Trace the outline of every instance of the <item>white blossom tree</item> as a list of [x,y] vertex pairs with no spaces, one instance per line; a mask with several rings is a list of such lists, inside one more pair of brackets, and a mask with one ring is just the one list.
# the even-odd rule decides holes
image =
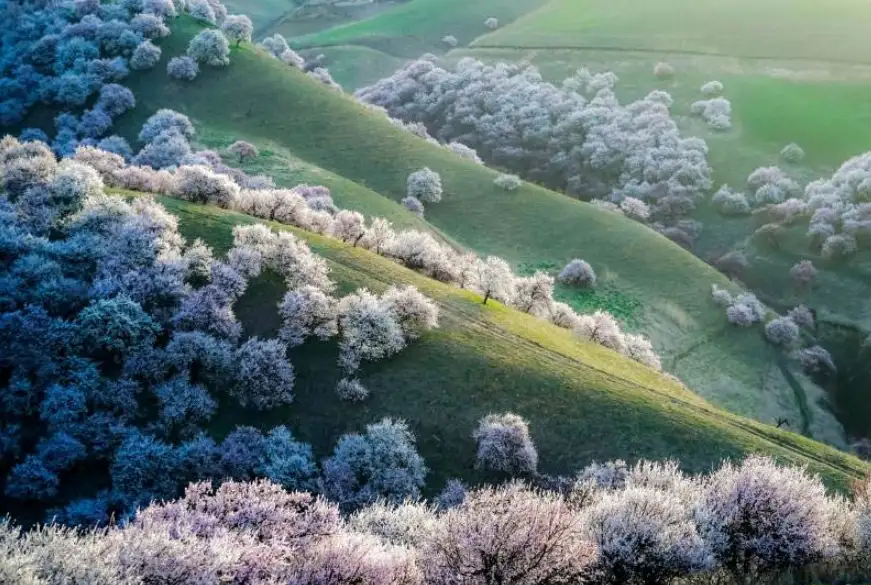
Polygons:
[[409,175],[407,182],[407,195],[425,203],[437,203],[441,201],[443,192],[441,178],[439,174],[426,167]]
[[498,488],[489,487],[470,493],[462,504],[446,511],[440,518],[441,529],[432,532],[423,549],[427,560],[424,566],[428,582],[456,585],[497,585],[510,583],[516,585],[543,585],[578,582],[583,580],[595,555],[595,547],[582,537],[580,518],[556,495],[531,491],[519,484],[514,483]]
[[480,420],[477,428],[472,435],[477,442],[476,468],[503,472],[511,474],[533,474],[537,471],[538,455],[530,434],[527,421],[512,412],[502,414],[490,414]]
[[722,568],[739,582],[753,582],[769,577],[772,573],[788,567],[800,568],[829,557],[839,550],[829,521],[831,507],[824,487],[818,478],[809,476],[803,469],[777,466],[771,459],[753,456],[736,465],[726,463],[706,480],[694,513],[699,533]]
[[279,313],[282,318],[282,326],[279,333],[280,338],[291,347],[302,344],[306,337],[314,336],[322,340],[327,339],[337,334],[338,330],[337,321],[337,301],[318,288],[308,285],[296,290],[287,292],[279,306]]
[[261,340],[255,337],[250,339],[237,350],[235,358],[237,365],[235,379],[230,391],[242,406],[251,405],[260,410],[270,409],[293,402],[294,369],[286,357],[287,346],[277,340]]
[[244,15],[228,15],[221,26],[222,31],[230,41],[235,41],[237,48],[243,41],[250,43],[252,40],[252,36],[254,29],[253,23],[249,17]]
[[597,279],[595,272],[590,264],[583,260],[579,259],[574,259],[565,266],[559,275],[559,280],[564,283],[576,286],[588,287],[595,285]]
[[483,304],[487,304],[488,299],[493,298],[502,302],[510,302],[513,294],[514,277],[509,265],[500,258],[491,256],[482,261],[478,260],[476,267],[476,274],[475,281],[478,288],[483,294]]
[[376,361],[390,357],[400,352],[406,345],[405,336],[392,308],[366,289],[361,289],[355,293],[342,298],[338,305],[340,341],[340,363],[345,371],[349,373],[355,372],[363,361]]
[[230,54],[229,43],[226,36],[220,31],[212,29],[206,29],[199,33],[191,40],[187,50],[187,55],[195,61],[214,67],[223,67],[229,65],[230,61],[229,56]]

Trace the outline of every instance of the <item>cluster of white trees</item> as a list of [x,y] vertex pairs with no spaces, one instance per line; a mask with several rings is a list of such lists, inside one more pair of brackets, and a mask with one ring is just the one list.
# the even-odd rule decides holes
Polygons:
[[[773,345],[780,347],[789,352],[789,356],[798,362],[808,372],[824,370],[834,371],[835,367],[830,354],[820,346],[801,347],[802,329],[809,332],[815,329],[815,317],[813,312],[802,304],[788,311],[786,316],[773,316],[766,322],[766,318],[771,316],[765,307],[752,293],[746,292],[735,295],[713,284],[712,289],[712,297],[715,303],[726,308],[726,314],[730,323],[742,327],[748,327],[764,322],[764,332],[767,340]],[[807,263],[795,266],[801,274],[802,279],[809,269]]]
[[696,198],[711,188],[711,170],[707,162],[707,146],[702,139],[682,137],[668,110],[673,100],[666,92],[656,91],[636,102],[621,105],[613,91],[617,79],[613,72],[593,75],[583,68],[559,87],[545,82],[535,68],[501,64],[491,66],[472,59],[463,59],[452,72],[441,68],[425,57],[356,94],[361,101],[385,109],[389,116],[410,125],[419,123],[442,144],[458,140],[474,149],[483,160],[529,179],[572,194],[620,202],[630,197],[648,204],[650,218],[668,228],[679,229],[675,222],[693,209]]
[[443,193],[443,189],[440,175],[428,168],[424,168],[420,170],[410,174],[407,180],[407,197],[402,200],[403,205],[410,211],[416,215],[423,217],[425,210],[424,203],[437,203],[441,201]]
[[[715,97],[707,100],[701,100],[694,102],[691,106],[691,112],[695,115],[702,117],[711,129],[721,131],[729,130],[732,126],[731,115],[731,103],[728,99],[721,97]],[[716,95],[717,92],[715,87],[710,87],[706,84],[701,91],[709,95]]]
[[167,63],[167,74],[174,79],[190,81],[197,77],[200,64],[223,67],[229,63],[229,37],[238,43],[251,40],[251,20],[242,15],[227,15],[227,9],[217,0],[197,0],[190,2],[166,0],[133,0],[122,2],[69,1],[49,3],[29,0],[0,4],[0,20],[6,32],[0,55],[0,126],[20,124],[32,107],[41,103],[61,111],[55,121],[55,135],[51,138],[41,130],[27,129],[27,137],[50,143],[58,156],[70,156],[78,146],[97,146],[128,157],[131,149],[122,138],[108,135],[117,118],[135,106],[135,98],[130,90],[118,84],[133,70],[147,70],[156,66],[163,56],[158,41],[171,33],[166,21],[186,11],[221,28],[204,30],[192,40],[185,56],[172,56]]
[[[757,231],[757,235],[776,247],[785,228],[800,222],[808,221],[807,235],[811,244],[827,261],[846,258],[871,242],[871,198],[868,178],[871,174],[871,152],[846,161],[830,178],[811,182],[804,188],[779,167],[761,167],[752,172],[747,181],[748,195],[733,191],[726,186],[713,196],[712,203],[721,212],[728,215],[746,215],[755,208],[762,209],[769,222]],[[791,143],[782,152],[783,159],[790,163],[800,162],[804,155],[803,149]],[[797,282],[809,283],[816,274],[806,265],[792,273]]]
[[[161,110],[145,123],[139,137],[146,144],[134,160],[148,163],[157,168],[129,165],[119,156],[90,147],[78,149],[74,158],[99,170],[107,184],[129,189],[173,195],[191,201],[214,204],[273,221],[277,221],[338,239],[395,260],[432,278],[478,292],[485,302],[494,299],[573,331],[578,338],[602,344],[649,366],[660,369],[660,362],[650,343],[642,337],[624,333],[614,318],[602,311],[592,315],[581,315],[553,298],[555,278],[541,271],[527,277],[516,276],[507,263],[496,257],[482,259],[473,254],[462,254],[426,233],[409,230],[396,232],[389,221],[377,217],[368,224],[362,214],[336,208],[326,188],[301,185],[289,190],[258,186],[259,179],[224,165],[219,154],[212,151],[192,152],[188,140],[195,132],[186,116],[170,110]],[[442,189],[439,175],[428,168],[409,176],[409,192],[430,201],[440,200]],[[579,260],[567,265],[559,278],[571,285],[588,286],[595,284],[595,273],[590,265]]]
[[[0,525],[0,581],[41,585],[80,582],[107,584],[248,582],[289,583],[364,583],[368,585],[505,585],[546,585],[562,583],[669,585],[690,579],[718,583],[777,583],[789,577],[812,572],[822,580],[848,575],[860,581],[869,571],[871,508],[867,481],[858,484],[850,499],[828,493],[819,479],[798,468],[779,466],[768,458],[752,457],[736,464],[726,462],[707,477],[684,475],[675,463],[640,462],[631,467],[620,461],[587,467],[557,492],[518,482],[469,490],[454,481],[435,505],[392,498],[365,506],[348,517],[340,506],[303,491],[287,491],[271,481],[192,483],[181,499],[155,503],[136,512],[129,521],[98,530],[74,531],[55,525],[25,531],[6,522]],[[391,477],[390,464],[369,468],[382,455],[401,465],[406,453],[382,450],[380,440],[393,441],[403,428],[387,421],[369,428],[366,435],[348,436],[329,464],[342,469],[331,488],[353,503],[365,492],[355,482],[364,475],[376,483]],[[268,438],[281,443],[281,433]],[[356,454],[343,462],[345,452]]]
[[820,246],[824,258],[837,259],[851,255],[860,247],[867,246],[871,239],[871,200],[868,177],[871,177],[871,153],[866,153],[846,161],[830,178],[811,182],[805,189],[805,199],[810,220],[808,233],[814,244]]
[[275,58],[292,67],[306,71],[309,76],[319,81],[325,85],[338,91],[342,91],[341,85],[334,81],[327,68],[320,66],[320,58],[307,64],[303,57],[291,49],[285,37],[279,33],[275,33],[274,35],[264,38],[259,45],[266,53]]
[[473,437],[477,442],[476,467],[516,475],[532,475],[537,472],[538,455],[530,434],[527,421],[512,412],[501,414],[491,414],[481,419]]
[[[74,157],[58,162],[46,144],[5,137],[0,143],[0,374],[0,461],[6,497],[31,502],[51,502],[65,521],[103,522],[114,512],[124,514],[149,500],[175,497],[186,483],[202,479],[267,477],[292,489],[312,489],[318,473],[309,447],[293,440],[283,427],[265,436],[251,428],[239,428],[218,444],[202,431],[218,412],[221,395],[246,408],[265,410],[289,404],[294,398],[295,373],[286,351],[311,336],[323,338],[339,335],[342,368],[351,377],[362,363],[394,355],[437,324],[438,308],[413,287],[391,288],[379,297],[363,289],[341,299],[334,298],[327,263],[287,230],[276,233],[259,224],[235,228],[233,247],[222,260],[201,241],[185,242],[176,219],[145,195],[132,201],[104,194],[104,183],[162,189],[193,200],[227,206],[238,204],[244,190],[234,180],[206,166],[215,155],[198,153],[205,163],[162,170],[127,165],[121,156],[91,147],[79,147]],[[250,282],[267,269],[283,277],[289,291],[278,307],[283,321],[278,339],[243,338],[242,327],[233,310]],[[406,467],[394,460],[378,481],[355,478],[361,500],[394,494],[416,497],[425,471],[419,459],[409,456]],[[109,490],[66,505],[68,472],[85,464],[107,469]],[[412,436],[402,424],[389,421],[372,427],[362,443],[387,452],[414,451]],[[194,132],[187,118],[165,110],[146,122],[141,136],[148,141],[170,133],[181,141]],[[305,213],[326,215],[326,227],[354,224],[324,211],[311,210],[303,197],[324,207],[325,190],[303,186],[291,193]],[[365,392],[358,380],[347,379],[341,389],[358,400]],[[366,469],[389,465],[380,450]],[[323,481],[341,482],[340,467]]]

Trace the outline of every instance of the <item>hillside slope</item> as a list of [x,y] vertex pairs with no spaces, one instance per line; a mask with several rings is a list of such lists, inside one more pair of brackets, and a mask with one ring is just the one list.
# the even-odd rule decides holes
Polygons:
[[[339,401],[332,391],[340,375],[336,365],[338,351],[334,343],[308,343],[290,354],[297,372],[295,404],[268,413],[233,411],[232,418],[216,422],[218,435],[237,424],[271,425],[289,423],[298,437],[312,443],[318,455],[326,454],[340,434],[361,429],[366,423],[386,415],[408,420],[417,436],[421,452],[432,471],[430,486],[437,490],[447,477],[480,478],[474,470],[474,442],[470,434],[478,419],[488,413],[511,410],[527,418],[540,453],[543,471],[566,474],[596,459],[678,458],[687,469],[704,472],[723,457],[737,457],[749,452],[766,452],[783,460],[806,465],[838,487],[866,471],[866,465],[855,458],[805,438],[723,412],[667,378],[598,345],[576,342],[569,333],[542,321],[493,303],[483,306],[478,296],[424,277],[372,253],[333,240],[277,224],[269,224],[278,229],[290,229],[326,259],[342,294],[362,286],[379,291],[392,284],[412,284],[440,305],[440,326],[393,359],[364,367],[361,378],[373,394],[363,405],[353,405]],[[248,216],[162,197],[160,202],[180,218],[180,229],[187,238],[202,237],[220,253],[232,246],[232,226],[260,221]],[[249,335],[274,335],[278,324],[276,304],[284,291],[279,278],[262,277],[254,282],[236,309]]]
[[725,55],[750,58],[828,60],[839,62],[868,63],[869,42],[863,24],[871,14],[871,4],[854,0],[833,0],[823,3],[812,0],[769,0],[762,2],[751,0],[662,0],[642,4],[632,0],[551,0],[542,8],[523,17],[511,26],[475,43],[486,46],[608,48]]
[[449,48],[440,40],[447,35],[454,36],[462,46],[488,31],[484,24],[487,19],[493,17],[503,24],[514,20],[533,9],[546,4],[546,0],[479,0],[472,2],[465,0],[411,0],[367,19],[335,27],[322,32],[294,39],[292,45],[302,48],[354,44],[367,46],[398,57],[417,57],[428,51],[437,51]]
[[[499,254],[523,272],[536,269],[557,270],[574,257],[590,260],[601,278],[595,294],[559,289],[558,297],[585,311],[601,307],[614,311],[632,329],[647,333],[664,359],[665,367],[715,404],[770,423],[776,415],[786,417],[818,438],[838,442],[839,426],[823,406],[812,385],[790,386],[779,367],[779,352],[766,344],[760,329],[738,330],[729,326],[721,310],[710,299],[710,285],[731,286],[724,277],[686,251],[642,225],[528,183],[516,192],[506,193],[492,185],[496,172],[469,162],[396,128],[381,116],[245,45],[234,51],[230,68],[205,71],[193,85],[170,82],[161,66],[129,82],[140,103],[123,121],[130,136],[159,107],[173,107],[191,116],[200,126],[233,139],[280,145],[301,159],[367,188],[360,196],[375,197],[373,191],[398,201],[405,193],[407,174],[426,165],[442,174],[445,199],[428,210],[428,221],[458,243],[482,254]],[[174,34],[163,42],[163,61],[181,53],[199,26],[188,18],[174,23]],[[336,192],[340,206],[349,204]]]

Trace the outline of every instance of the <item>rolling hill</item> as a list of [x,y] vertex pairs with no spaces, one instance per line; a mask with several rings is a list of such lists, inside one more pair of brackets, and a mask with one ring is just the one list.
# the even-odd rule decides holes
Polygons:
[[497,18],[503,24],[514,20],[533,9],[546,4],[545,0],[487,0],[475,2],[464,0],[411,0],[366,19],[341,25],[321,32],[294,39],[292,44],[298,48],[344,45],[364,45],[398,57],[415,58],[428,51],[440,51],[447,48],[441,39],[448,35],[454,36],[460,44],[464,45],[488,31],[483,22],[491,17]]
[[[169,81],[161,66],[130,81],[138,101],[137,109],[122,120],[127,134],[133,136],[147,116],[166,105],[190,115],[213,144],[227,144],[242,137],[335,177],[334,194],[339,205],[413,222],[395,201],[404,196],[407,174],[426,165],[441,173],[446,192],[443,202],[429,209],[427,221],[452,241],[479,253],[501,255],[523,273],[539,269],[556,271],[572,258],[582,257],[593,263],[602,283],[593,294],[560,289],[559,298],[582,310],[605,308],[619,316],[630,330],[644,331],[654,343],[668,369],[717,406],[767,422],[782,415],[813,437],[839,443],[839,425],[825,406],[821,391],[804,379],[785,375],[779,352],[765,343],[760,329],[738,330],[729,326],[721,310],[710,301],[710,285],[732,286],[723,276],[697,258],[646,227],[553,192],[528,184],[509,194],[492,185],[496,172],[467,161],[398,129],[380,115],[245,45],[233,51],[231,67],[205,71],[192,85]],[[174,34],[163,41],[163,60],[181,53],[200,25],[185,17],[174,23]],[[293,175],[278,179],[294,185]]]
[[[232,410],[232,416],[213,422],[218,436],[239,423],[265,427],[288,423],[299,438],[312,443],[317,454],[326,455],[340,434],[357,430],[378,417],[389,416],[407,419],[416,433],[420,450],[431,470],[430,487],[437,490],[448,477],[481,478],[474,470],[474,441],[470,434],[478,419],[488,413],[511,409],[529,419],[545,472],[566,473],[597,459],[678,458],[687,469],[704,472],[723,457],[738,457],[749,452],[768,453],[784,461],[801,464],[822,475],[831,485],[840,486],[865,472],[867,466],[855,458],[792,433],[782,431],[721,411],[673,381],[598,345],[576,342],[568,332],[492,302],[484,306],[477,295],[433,281],[372,253],[326,238],[275,223],[272,228],[292,230],[328,261],[341,294],[363,286],[379,292],[392,284],[412,284],[440,305],[440,326],[393,359],[363,368],[362,379],[373,395],[360,406],[341,402],[332,391],[340,375],[336,363],[338,352],[334,343],[308,343],[290,353],[297,372],[295,403],[267,413]],[[220,253],[232,246],[231,227],[260,220],[232,212],[161,197],[159,201],[180,219],[180,229],[187,238],[202,238]],[[280,278],[267,276],[255,280],[236,308],[248,335],[275,335],[279,321],[276,304],[285,290]]]

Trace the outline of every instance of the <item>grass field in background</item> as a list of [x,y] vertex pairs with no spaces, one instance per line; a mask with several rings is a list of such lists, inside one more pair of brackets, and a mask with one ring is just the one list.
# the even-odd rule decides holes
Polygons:
[[871,42],[866,33],[866,24],[871,16],[871,3],[864,0],[765,0],[660,0],[645,2],[633,0],[551,0],[544,7],[523,17],[512,25],[475,42],[479,45],[509,47],[604,48],[713,54],[737,57],[801,60],[826,60],[859,63],[871,63]]
[[346,24],[315,34],[292,40],[294,46],[303,48],[354,44],[368,46],[394,56],[412,58],[429,51],[439,52],[449,49],[440,40],[447,35],[453,35],[461,45],[466,45],[482,34],[489,32],[484,23],[489,17],[496,17],[503,26],[533,9],[546,4],[545,0],[411,0],[370,18]]

